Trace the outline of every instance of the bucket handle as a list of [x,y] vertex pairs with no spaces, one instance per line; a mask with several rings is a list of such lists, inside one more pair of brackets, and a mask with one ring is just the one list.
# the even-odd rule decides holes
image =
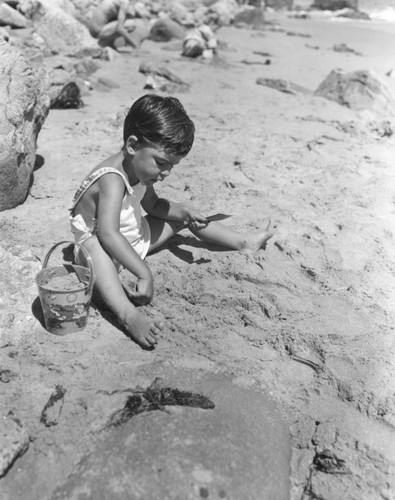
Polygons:
[[[87,261],[90,273],[90,277],[87,289],[87,293],[90,295],[92,291],[94,278],[93,269],[93,264],[90,256],[87,250],[81,245],[77,243],[73,245],[82,251]],[[72,244],[74,243],[69,241],[65,240],[57,243],[52,246],[46,255],[44,259],[42,269],[46,268],[50,257],[55,249],[59,246],[63,244]]]

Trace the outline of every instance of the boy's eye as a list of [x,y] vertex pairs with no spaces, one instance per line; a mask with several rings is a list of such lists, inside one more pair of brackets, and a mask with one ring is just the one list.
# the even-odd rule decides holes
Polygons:
[[156,162],[159,168],[164,169],[170,169],[171,167],[171,165],[167,162],[162,162],[158,161]]

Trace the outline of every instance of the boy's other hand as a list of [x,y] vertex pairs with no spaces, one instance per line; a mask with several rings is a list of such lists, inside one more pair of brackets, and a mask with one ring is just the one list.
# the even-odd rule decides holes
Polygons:
[[135,303],[139,305],[143,305],[148,304],[152,300],[154,292],[153,283],[153,279],[139,279],[136,285],[135,290],[130,290],[129,293]]

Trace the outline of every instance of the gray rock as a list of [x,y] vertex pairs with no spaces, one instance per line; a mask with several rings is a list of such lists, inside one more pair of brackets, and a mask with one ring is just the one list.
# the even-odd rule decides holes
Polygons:
[[99,43],[90,34],[88,28],[77,20],[70,14],[57,6],[53,6],[47,2],[37,1],[37,7],[33,14],[32,19],[33,24],[36,31],[45,41],[47,45],[51,48],[52,53],[65,54],[72,54],[79,50],[87,48],[97,48]]
[[369,20],[371,19],[369,15],[367,13],[352,9],[344,9],[337,14],[337,17],[342,17],[351,19],[362,20]]
[[236,25],[242,24],[243,25],[249,25],[256,28],[265,24],[264,16],[264,12],[262,8],[256,8],[247,6],[235,15],[233,22]]
[[[34,16],[38,9],[43,8],[41,7],[49,8],[53,7],[61,9],[74,17],[77,16],[78,12],[76,6],[72,1],[68,0],[18,0],[18,10],[23,13],[26,17],[30,19]],[[82,0],[78,0],[78,4],[80,4]]]
[[149,89],[158,90],[171,93],[176,92],[184,92],[189,91],[190,85],[179,77],[165,66],[151,61],[141,61],[139,68],[139,72],[148,76],[144,88]]
[[312,93],[309,90],[301,86],[287,80],[282,79],[278,79],[259,77],[256,81],[257,84],[269,87],[284,93],[287,93],[295,95],[298,94],[305,94],[307,95]]
[[363,111],[368,110],[381,116],[395,116],[395,99],[387,85],[369,70],[362,70],[345,73],[340,70],[333,70],[329,74],[319,86],[315,92],[315,94],[337,102],[340,104],[356,111]]
[[0,26],[10,26],[13,28],[25,28],[27,25],[27,20],[22,14],[5,3],[0,3]]
[[151,40],[158,42],[162,42],[169,41],[173,39],[183,39],[185,34],[185,29],[178,23],[169,18],[164,18],[156,21],[152,26],[149,33],[148,38]]
[[234,0],[218,0],[209,6],[207,10],[207,17],[213,22],[220,26],[225,25],[229,25],[233,20],[236,14],[239,10],[239,4]]
[[0,39],[0,93],[2,105],[0,109],[0,211],[12,208],[22,203],[26,198],[31,182],[31,177],[35,162],[37,136],[48,113],[49,107],[49,99],[44,90],[33,69],[22,54],[5,41]]
[[327,10],[334,11],[343,9],[347,8],[355,10],[358,10],[358,0],[314,0],[314,1],[310,8],[320,10]]
[[275,10],[292,10],[294,6],[294,1],[292,0],[265,0],[264,4],[266,8],[271,8]]
[[37,296],[37,287],[35,283],[34,278],[41,268],[37,258],[30,252],[20,249],[18,257],[0,246],[0,274],[1,278],[0,283],[0,346],[7,344],[10,340],[15,341],[17,327],[16,324],[18,322],[22,331],[29,327],[29,322],[32,318],[31,313],[31,305],[33,301]]
[[29,446],[30,437],[19,420],[12,415],[7,416],[2,418],[0,428],[0,477],[3,477],[12,466],[16,459],[25,453]]
[[52,495],[52,500],[75,500],[82,498],[99,500],[136,499],[153,500],[197,500],[203,498],[237,500],[284,500],[289,498],[290,446],[287,430],[272,402],[260,393],[239,388],[230,381],[211,375],[197,382],[190,381],[184,373],[178,373],[173,383],[166,380],[165,386],[177,387],[181,390],[208,396],[216,407],[195,408],[184,406],[165,406],[159,411],[149,411],[135,415],[132,419],[116,427],[110,427],[104,435],[103,441],[88,455],[83,458],[65,484],[57,488]]

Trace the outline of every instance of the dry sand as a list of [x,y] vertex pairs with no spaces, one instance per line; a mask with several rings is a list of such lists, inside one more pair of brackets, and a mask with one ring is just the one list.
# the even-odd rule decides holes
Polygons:
[[[95,164],[121,147],[121,127],[124,110],[143,93],[145,78],[137,69],[141,60],[159,60],[191,84],[190,91],[177,95],[196,124],[196,139],[192,152],[158,188],[160,194],[176,201],[191,200],[209,213],[224,212],[234,215],[224,223],[245,231],[264,226],[269,218],[278,223],[279,235],[255,258],[233,252],[214,252],[186,233],[147,259],[155,277],[156,292],[152,305],[143,310],[164,320],[167,326],[156,349],[147,353],[126,338],[110,318],[93,308],[87,329],[61,338],[47,333],[37,320],[30,300],[14,305],[13,318],[2,342],[2,365],[19,376],[0,388],[5,407],[20,419],[30,435],[30,447],[1,481],[2,499],[48,499],[56,484],[61,484],[91,447],[96,433],[114,407],[114,399],[100,393],[152,383],[155,373],[142,379],[138,368],[165,366],[175,369],[192,369],[229,376],[237,385],[270,394],[289,430],[292,446],[291,499],[394,499],[395,423],[394,380],[394,180],[395,138],[384,134],[380,116],[363,121],[356,113],[317,96],[285,94],[256,84],[257,77],[283,78],[314,91],[332,69],[373,69],[395,91],[395,78],[384,76],[395,64],[395,27],[354,22],[288,18],[284,13],[268,16],[278,22],[279,30],[220,29],[217,37],[229,47],[221,53],[228,63],[220,68],[179,57],[178,51],[164,50],[164,45],[146,41],[138,53],[123,53],[115,62],[103,64],[99,74],[117,81],[120,86],[108,92],[96,90],[83,97],[86,106],[79,110],[51,111],[39,136],[38,151],[45,163],[35,172],[30,196],[22,206],[0,214],[3,247],[17,255],[31,254],[42,258],[55,242],[70,238],[66,211],[79,181]],[[52,427],[39,421],[44,406],[58,384],[67,390]],[[332,51],[336,43],[345,43],[362,55]],[[261,65],[267,58],[253,51],[269,52],[271,65]],[[324,449],[331,450],[325,467]]]

